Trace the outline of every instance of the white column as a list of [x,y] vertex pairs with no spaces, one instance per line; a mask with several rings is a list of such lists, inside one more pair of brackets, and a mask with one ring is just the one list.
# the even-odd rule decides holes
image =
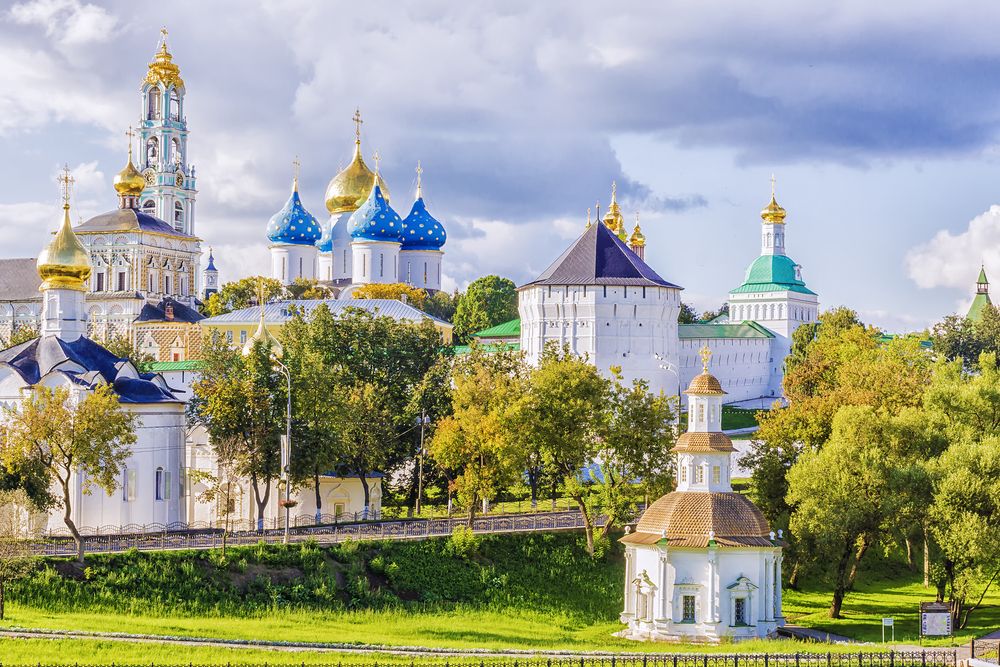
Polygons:
[[653,620],[670,620],[668,600],[669,600],[668,592],[670,588],[668,580],[668,575],[669,557],[665,548],[660,554],[659,601],[659,616]]
[[780,621],[784,619],[782,605],[782,566],[783,556],[779,550],[775,558],[776,564],[775,569],[776,573],[775,580],[775,609],[774,616],[776,620]]

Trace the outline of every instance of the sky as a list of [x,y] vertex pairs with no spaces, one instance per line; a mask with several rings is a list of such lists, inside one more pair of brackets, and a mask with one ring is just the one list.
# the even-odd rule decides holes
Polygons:
[[353,111],[361,108],[366,160],[377,149],[395,208],[404,216],[412,202],[416,161],[422,163],[424,200],[449,233],[443,269],[445,287],[461,288],[480,275],[497,272],[520,284],[537,277],[585,227],[588,208],[606,207],[613,181],[628,222],[638,213],[647,242],[646,261],[664,278],[686,288],[682,298],[702,311],[720,306],[759,251],[760,211],[770,198],[770,175],[775,174],[778,201],[788,210],[786,246],[824,308],[849,305],[867,321],[894,333],[922,329],[970,304],[980,263],[1000,282],[1000,40],[996,40],[1000,3],[907,1],[766,2],[416,1],[352,3],[279,0],[148,3],[74,0],[0,0],[0,257],[35,256],[59,221],[57,172],[67,162],[77,178],[73,215],[84,219],[117,206],[110,180],[125,162],[126,128],[139,120],[139,86],[163,27],[185,83],[190,159],[198,174],[197,235],[213,248],[223,282],[259,272],[267,263],[266,222],[287,200],[295,156],[301,160],[300,189],[305,206],[323,220],[325,184],[349,161],[353,147]]

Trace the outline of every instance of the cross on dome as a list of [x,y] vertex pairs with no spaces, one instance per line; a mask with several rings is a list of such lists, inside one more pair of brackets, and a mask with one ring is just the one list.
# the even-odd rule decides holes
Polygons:
[[375,164],[375,170],[376,176],[379,172],[379,165],[381,158],[379,152],[376,150],[373,154],[373,160]]
[[292,161],[293,169],[293,187],[297,190],[300,171],[301,163],[299,157],[295,156],[294,160]]
[[355,112],[352,119],[356,126],[356,142],[360,144],[361,127],[363,123],[360,112],[360,108],[356,108]]
[[772,198],[775,198],[776,194],[776,181],[775,174],[772,172],[770,179],[771,185],[771,190]]
[[712,353],[710,348],[706,345],[699,350],[699,355],[701,359],[703,366],[703,372],[708,372],[708,368],[710,360]]
[[422,197],[422,184],[421,177],[423,172],[419,159],[415,171],[417,176],[416,187],[416,198],[419,199]]
[[58,179],[60,184],[64,208],[69,208],[71,196],[72,187],[75,182],[67,163],[65,165]]

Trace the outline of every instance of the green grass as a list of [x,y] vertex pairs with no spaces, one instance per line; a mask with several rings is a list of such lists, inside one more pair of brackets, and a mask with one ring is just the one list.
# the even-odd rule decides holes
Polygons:
[[722,413],[722,426],[723,430],[737,429],[754,427],[759,426],[756,417],[757,410],[753,410],[724,405]]

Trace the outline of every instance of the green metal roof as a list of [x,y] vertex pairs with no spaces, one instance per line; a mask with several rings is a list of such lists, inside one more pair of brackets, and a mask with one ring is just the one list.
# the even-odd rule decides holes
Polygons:
[[181,371],[196,370],[201,368],[201,360],[187,360],[185,361],[175,361],[153,362],[144,365],[144,370],[151,372]]
[[977,280],[977,284],[989,284],[986,276],[984,267],[981,267],[981,270]]
[[688,339],[713,338],[720,339],[753,338],[774,338],[774,334],[756,322],[750,321],[744,321],[740,323],[726,324],[680,324],[678,328],[679,339]]
[[982,319],[982,314],[987,305],[991,305],[991,301],[988,293],[982,292],[976,294],[966,318],[974,323],[978,323]]
[[745,279],[742,285],[732,290],[731,293],[745,293],[783,291],[789,291],[806,294],[814,294],[797,275],[797,265],[792,259],[784,255],[762,255],[755,260],[747,270]]
[[520,336],[521,320],[517,318],[480,331],[473,334],[473,337],[480,338],[515,338]]
[[[488,352],[493,352],[503,350],[520,351],[520,343],[509,343],[501,342],[497,343],[481,344],[477,345],[478,349]],[[471,350],[471,346],[467,345],[456,345],[451,348],[455,355],[461,355],[468,354]]]

